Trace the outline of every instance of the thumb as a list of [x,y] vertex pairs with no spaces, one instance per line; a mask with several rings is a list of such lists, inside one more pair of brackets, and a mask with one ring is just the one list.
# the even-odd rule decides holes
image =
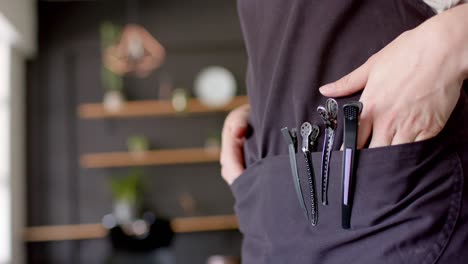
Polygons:
[[246,135],[248,128],[248,118],[250,111],[250,106],[248,105],[244,105],[240,107],[239,107],[232,112],[229,116],[228,118],[227,125],[231,133],[234,137],[239,139],[244,137]]
[[240,138],[238,139],[245,137],[247,133],[248,127],[248,126],[247,122],[243,123],[240,123],[233,127],[232,128],[232,133],[235,138]]
[[368,61],[350,73],[346,75],[337,81],[323,86],[319,88],[320,92],[325,96],[330,97],[338,97],[347,96],[357,92],[363,89],[367,83],[369,72],[370,72],[371,64],[370,59]]

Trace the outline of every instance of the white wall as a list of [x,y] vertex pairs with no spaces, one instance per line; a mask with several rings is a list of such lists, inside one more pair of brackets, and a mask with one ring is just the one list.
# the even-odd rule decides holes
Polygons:
[[0,222],[0,264],[6,263],[19,264],[24,263],[24,253],[23,232],[25,225],[25,184],[25,104],[25,61],[35,54],[36,48],[36,0],[0,0],[0,129],[4,131],[0,132],[0,195],[6,196],[0,198],[5,204],[0,204],[0,214],[4,220]]
[[18,33],[20,37],[16,40],[14,40],[13,46],[17,49],[22,53],[29,56],[34,54],[36,50],[36,42],[37,44],[36,35],[37,28],[36,18],[37,20],[36,11],[36,0],[0,0],[0,12],[7,18]]
[[26,183],[25,171],[26,165],[26,152],[25,139],[26,135],[25,126],[25,112],[26,106],[25,93],[26,77],[24,56],[15,50],[12,50],[10,54],[10,64],[11,68],[10,75],[11,80],[10,85],[11,89],[10,100],[10,147],[10,159],[11,177],[10,181],[11,191],[11,208],[12,220],[11,225],[12,235],[11,239],[12,247],[12,263],[17,264],[24,263],[24,247],[23,234],[25,225],[26,213],[26,199],[25,195]]
[[12,225],[11,227],[12,218],[11,209],[12,205],[11,180],[10,182],[11,176],[10,151],[11,147],[10,142],[10,118],[10,91],[9,87],[10,79],[10,45],[0,39],[0,213],[3,217],[0,217],[0,263],[9,263],[12,258]]

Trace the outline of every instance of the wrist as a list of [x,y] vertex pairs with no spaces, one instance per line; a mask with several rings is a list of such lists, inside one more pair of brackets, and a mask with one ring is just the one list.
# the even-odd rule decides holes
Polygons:
[[428,23],[433,23],[434,25],[440,33],[440,40],[446,43],[444,46],[447,50],[446,51],[452,55],[451,58],[455,61],[457,65],[456,69],[461,79],[463,80],[468,78],[468,4],[462,4],[443,13],[429,20]]
[[459,26],[457,27],[458,35],[460,35],[460,46],[461,52],[460,50],[461,57],[460,55],[462,75],[463,80],[468,79],[468,4],[464,4],[460,6],[459,6],[457,11],[458,16],[456,17],[459,18],[458,23]]
[[450,10],[445,14],[446,18],[446,23],[447,31],[451,34],[451,38],[454,42],[454,51],[458,57],[460,65],[460,72],[462,80],[468,79],[468,4],[463,4]]

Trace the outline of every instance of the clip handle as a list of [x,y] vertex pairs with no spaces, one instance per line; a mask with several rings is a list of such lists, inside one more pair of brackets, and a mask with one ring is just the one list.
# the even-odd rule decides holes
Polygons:
[[354,191],[355,173],[355,166],[357,143],[357,139],[359,116],[362,110],[362,102],[351,102],[343,106],[344,116],[344,146],[342,170],[342,227],[349,230],[350,226]]
[[294,128],[289,131],[288,127],[281,128],[281,132],[288,146],[289,158],[291,170],[294,186],[299,204],[302,210],[307,221],[309,221],[309,217],[304,199],[302,190],[298,171],[296,155],[297,149],[297,129]]

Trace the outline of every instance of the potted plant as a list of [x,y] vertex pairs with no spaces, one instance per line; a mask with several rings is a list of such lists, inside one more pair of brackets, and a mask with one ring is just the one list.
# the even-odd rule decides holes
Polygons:
[[149,140],[144,136],[130,136],[127,141],[127,146],[130,154],[136,158],[140,158],[143,157],[145,152],[149,150],[150,146]]
[[101,48],[103,56],[103,61],[104,61],[101,72],[101,77],[102,81],[105,91],[103,102],[104,107],[107,111],[114,112],[120,110],[123,105],[125,101],[125,97],[123,93],[123,79],[121,75],[116,72],[118,71],[112,70],[111,66],[115,64],[113,61],[115,58],[110,54],[109,50],[120,37],[121,31],[119,27],[109,22],[103,22],[100,29],[101,39]]
[[113,196],[113,213],[116,219],[118,224],[128,224],[137,219],[141,203],[141,173],[136,170],[132,170],[128,175],[124,176],[116,176],[112,177],[110,181],[110,185]]

